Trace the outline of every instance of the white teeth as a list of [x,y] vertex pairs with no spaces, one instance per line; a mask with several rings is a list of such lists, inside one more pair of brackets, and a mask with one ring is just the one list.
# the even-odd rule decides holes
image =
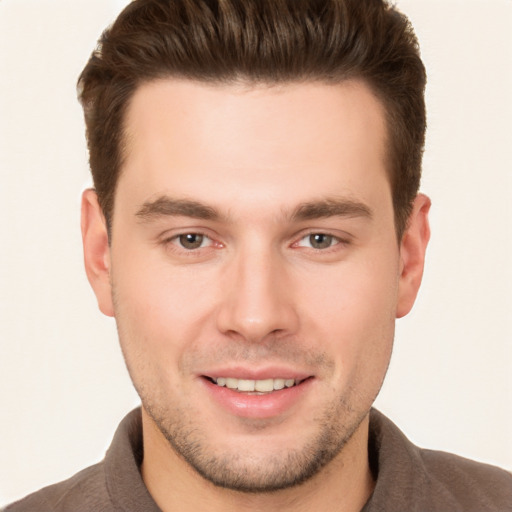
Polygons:
[[238,379],[230,378],[226,378],[226,387],[230,388],[231,389],[237,389],[238,387]]
[[212,380],[219,386],[224,387],[242,392],[254,392],[267,393],[276,390],[280,390],[286,387],[288,388],[294,386],[297,382],[293,379],[285,379],[279,378],[273,379],[255,380],[228,378],[220,377]]
[[283,379],[274,379],[274,389],[277,390],[283,389],[285,386],[285,380]]
[[250,392],[255,390],[255,386],[256,382],[253,380],[246,380],[240,379],[238,382],[238,390],[241,391]]
[[255,390],[259,392],[270,392],[274,390],[274,383],[273,379],[267,379],[265,380],[261,380],[255,381]]

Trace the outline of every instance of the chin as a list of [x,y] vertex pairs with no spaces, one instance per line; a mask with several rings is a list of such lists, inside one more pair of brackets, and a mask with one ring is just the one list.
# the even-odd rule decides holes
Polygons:
[[[285,425],[281,424],[274,427],[252,424],[252,433],[238,436],[225,431],[221,442],[209,435],[207,427],[201,428],[196,421],[192,422],[196,413],[190,409],[183,411],[174,411],[171,419],[168,414],[160,414],[162,410],[143,402],[146,411],[151,420],[168,443],[174,453],[204,479],[218,487],[246,493],[269,493],[299,486],[319,474],[323,468],[339,456],[369,412],[365,411],[357,415],[351,414],[340,405],[331,408],[305,428],[293,428],[294,433],[300,432],[300,438],[292,433],[276,434],[281,429],[291,430]],[[346,418],[346,423],[340,422],[338,418]]]

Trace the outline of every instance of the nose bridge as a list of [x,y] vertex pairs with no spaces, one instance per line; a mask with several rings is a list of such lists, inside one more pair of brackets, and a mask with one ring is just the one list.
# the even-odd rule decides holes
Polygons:
[[260,240],[245,245],[237,251],[227,270],[227,285],[219,313],[219,329],[226,333],[235,333],[248,341],[255,342],[264,341],[269,334],[282,334],[292,332],[296,326],[296,320],[287,282],[288,278],[285,262],[277,249],[270,244]]

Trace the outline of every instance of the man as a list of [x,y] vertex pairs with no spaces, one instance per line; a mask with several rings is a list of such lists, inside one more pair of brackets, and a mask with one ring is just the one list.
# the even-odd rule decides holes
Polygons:
[[143,405],[123,421],[104,462],[10,506],[7,510],[343,510],[505,510],[512,506],[512,477],[504,471],[445,454],[420,450],[411,444],[390,421],[371,408],[390,361],[395,319],[410,311],[420,284],[427,241],[429,199],[418,192],[425,126],[424,95],[425,74],[408,20],[381,1],[245,1],[138,0],[128,6],[104,36],[78,82],[84,110],[95,189],[83,194],[82,225],[86,271],[103,313],[115,317],[126,363]]

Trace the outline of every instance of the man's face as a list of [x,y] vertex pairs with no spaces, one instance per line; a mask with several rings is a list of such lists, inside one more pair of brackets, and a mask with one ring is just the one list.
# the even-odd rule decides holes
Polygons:
[[381,386],[391,354],[395,318],[400,312],[402,259],[395,232],[391,192],[385,168],[385,120],[381,104],[361,82],[332,85],[309,83],[271,87],[215,86],[171,79],[143,85],[136,93],[126,115],[127,152],[116,192],[110,251],[106,259],[113,299],[97,291],[103,311],[116,317],[121,344],[133,382],[142,399],[145,422],[157,427],[143,435],[166,437],[170,453],[179,455],[210,481],[223,486],[254,491],[291,486],[309,477],[338,455],[354,433],[367,427],[367,414]]

